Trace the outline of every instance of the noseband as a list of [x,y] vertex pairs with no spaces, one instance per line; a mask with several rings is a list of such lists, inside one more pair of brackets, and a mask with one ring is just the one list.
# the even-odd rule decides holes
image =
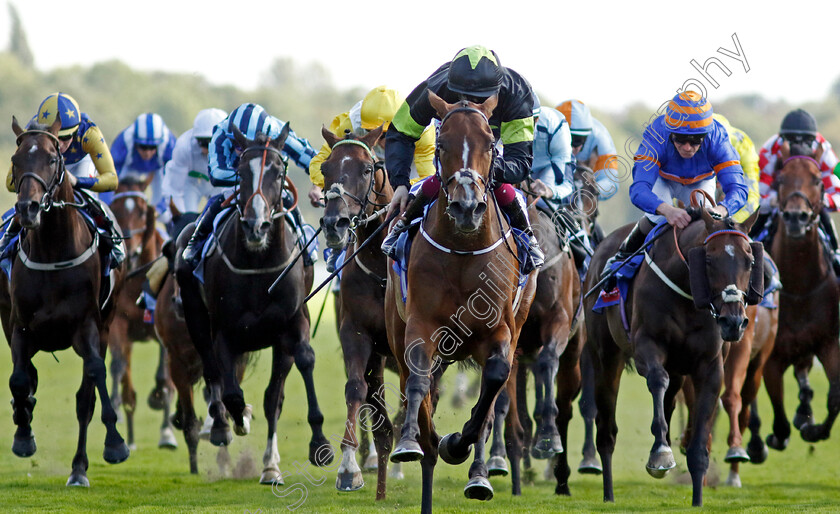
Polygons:
[[19,148],[23,136],[42,134],[48,136],[54,144],[58,158],[56,170],[51,177],[49,184],[42,178],[34,172],[24,172],[15,183],[15,191],[19,193],[21,185],[25,179],[32,179],[37,182],[44,188],[45,192],[40,201],[40,209],[45,212],[49,211],[53,204],[53,196],[61,183],[63,182],[66,171],[63,155],[60,150],[59,141],[56,136],[49,132],[41,130],[29,130],[22,133],[17,137],[16,142]]
[[[359,216],[366,212],[369,205],[375,207],[384,207],[388,204],[380,204],[370,199],[371,193],[377,196],[382,196],[384,193],[374,191],[376,173],[380,170],[384,170],[384,164],[376,158],[375,154],[369,146],[362,141],[354,139],[342,139],[334,144],[331,149],[332,150],[339,146],[348,144],[360,146],[365,149],[371,160],[373,171],[370,176],[366,193],[363,199],[345,190],[343,182],[341,181],[334,182],[325,193],[326,202],[335,199],[341,199],[345,205],[349,210],[349,205],[347,201],[344,197],[348,197],[360,205],[360,213],[351,220],[351,227],[356,227],[359,223]],[[372,218],[365,218],[365,222]]]
[[[480,174],[474,169],[465,167],[455,171],[453,175],[444,181],[442,175],[442,168],[439,157],[440,151],[440,139],[436,137],[435,159],[435,173],[443,186],[443,192],[448,204],[451,201],[448,190],[450,183],[455,180],[465,188],[472,185],[480,185],[482,192],[482,202],[486,203],[488,190],[488,184]],[[438,136],[446,121],[447,121],[451,115],[458,112],[479,114],[489,126],[489,121],[486,115],[478,109],[471,107],[458,107],[448,112],[443,118],[438,128]],[[492,151],[491,166],[495,159],[498,151],[494,143]],[[492,183],[492,176],[487,179]]]
[[270,219],[275,219],[285,215],[287,211],[282,208],[282,196],[286,181],[287,175],[287,167],[282,158],[281,150],[275,148],[270,146],[271,138],[269,137],[264,146],[260,147],[256,146],[249,147],[243,150],[240,156],[240,161],[245,162],[244,155],[251,151],[262,151],[262,157],[257,188],[246,201],[241,208],[237,207],[240,215],[240,220],[245,220],[245,213],[253,200],[257,196],[261,196],[268,206],[269,203],[262,190],[263,179],[268,152],[272,152],[278,156],[283,164],[283,175],[281,183],[281,188],[279,197],[281,206],[279,210],[275,210],[275,205],[272,205]]

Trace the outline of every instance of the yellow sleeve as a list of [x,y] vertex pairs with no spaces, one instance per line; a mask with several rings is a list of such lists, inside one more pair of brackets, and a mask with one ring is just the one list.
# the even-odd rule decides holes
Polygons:
[[732,217],[736,222],[742,223],[758,209],[760,200],[759,185],[759,174],[760,172],[758,164],[759,159],[753,143],[747,134],[733,126],[729,132],[730,142],[740,156],[741,166],[744,172],[745,181],[748,188],[748,194],[747,203]]
[[[436,141],[435,136],[435,127],[431,125],[425,129],[420,138],[415,144],[414,161],[419,177],[417,180],[433,175],[435,172],[434,164],[435,146]],[[412,183],[417,182],[414,179]]]
[[[324,179],[321,170],[322,163],[327,159],[331,153],[331,149],[325,142],[321,147],[320,151],[311,160],[309,166],[309,175],[311,182],[321,188],[324,188]],[[328,128],[334,134],[341,136],[347,128],[352,131],[352,125],[349,116],[349,112],[345,112],[335,117]]]
[[107,144],[98,127],[92,125],[82,137],[82,148],[91,158],[97,171],[97,179],[91,190],[98,192],[106,192],[115,190],[118,184],[118,180],[113,159]]

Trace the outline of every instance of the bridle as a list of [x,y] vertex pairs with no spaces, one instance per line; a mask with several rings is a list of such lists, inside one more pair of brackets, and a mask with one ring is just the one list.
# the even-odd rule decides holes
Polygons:
[[[367,216],[363,219],[361,215],[367,215],[368,207],[377,208],[382,208],[387,207],[387,203],[381,204],[372,199],[371,196],[378,197],[384,196],[384,192],[374,190],[376,178],[376,174],[380,171],[384,172],[384,163],[376,158],[376,155],[368,145],[362,141],[354,139],[342,139],[332,146],[331,151],[339,146],[348,144],[360,146],[364,149],[370,158],[370,164],[373,169],[369,176],[367,189],[363,199],[345,190],[343,182],[340,180],[331,184],[330,188],[325,192],[325,200],[328,201],[335,199],[340,199],[348,209],[351,207],[345,198],[345,196],[356,202],[360,207],[359,213],[351,218],[350,229],[365,225],[374,219],[379,216]],[[385,187],[385,183],[383,179],[383,188]]]
[[[444,180],[442,174],[442,166],[440,160],[440,138],[436,137],[436,143],[434,160],[435,166],[435,174],[442,185],[443,194],[449,204],[451,200],[449,194],[448,187],[452,181],[456,181],[465,188],[471,185],[480,185],[481,191],[481,201],[486,203],[488,191],[492,185],[492,177],[488,177],[487,181],[475,170],[471,168],[463,167],[456,171],[448,179]],[[463,106],[451,110],[443,117],[438,127],[438,136],[446,122],[454,113],[475,113],[480,115],[489,126],[489,121],[486,115],[481,110],[471,107]],[[495,143],[492,147],[491,168],[498,151]]]
[[21,141],[25,135],[36,135],[40,134],[48,136],[53,143],[57,155],[56,168],[51,177],[48,184],[41,176],[33,172],[24,172],[16,181],[14,185],[16,193],[20,191],[20,187],[25,179],[31,179],[36,181],[46,190],[39,203],[40,209],[45,212],[49,211],[53,205],[60,207],[67,205],[76,206],[80,206],[75,204],[62,202],[54,202],[53,197],[58,188],[63,181],[66,173],[65,161],[61,152],[58,138],[50,132],[42,130],[27,130],[19,135],[15,141],[19,148]]
[[[810,230],[817,222],[822,206],[815,207],[805,193],[800,190],[796,190],[787,195],[779,204],[779,211],[781,211],[783,216],[787,203],[792,199],[798,197],[804,200],[804,201],[811,212],[809,216],[808,222],[805,226],[806,230]],[[782,169],[789,161],[796,159],[804,159],[814,164],[819,172],[820,166],[816,160],[809,156],[801,155],[797,155],[786,158],[782,165]]]
[[292,206],[289,210],[282,208],[282,201],[283,193],[287,180],[287,165],[282,156],[281,150],[270,146],[271,138],[269,137],[266,141],[264,146],[259,146],[255,145],[244,149],[240,155],[240,162],[244,165],[245,161],[244,157],[246,153],[256,151],[262,151],[262,156],[259,175],[257,183],[257,187],[243,205],[237,204],[237,209],[239,213],[241,222],[246,219],[245,213],[255,197],[260,196],[266,204],[269,205],[268,200],[262,190],[263,179],[267,157],[269,152],[276,154],[283,166],[282,175],[282,179],[280,182],[280,194],[278,195],[280,208],[277,210],[277,204],[271,204],[271,208],[270,219],[273,220],[283,216],[296,206]]

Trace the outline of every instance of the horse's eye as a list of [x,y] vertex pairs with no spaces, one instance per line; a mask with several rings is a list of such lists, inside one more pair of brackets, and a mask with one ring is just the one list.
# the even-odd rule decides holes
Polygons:
[[821,183],[821,179],[817,177],[814,177],[812,180],[813,186],[819,186]]
[[369,174],[373,172],[373,166],[371,165],[367,165],[364,169],[364,174]]

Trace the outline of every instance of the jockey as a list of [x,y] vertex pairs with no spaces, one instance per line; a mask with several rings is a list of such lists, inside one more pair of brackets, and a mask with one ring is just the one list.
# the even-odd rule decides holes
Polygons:
[[[162,195],[165,202],[171,202],[179,213],[200,212],[199,207],[202,200],[223,192],[223,188],[213,186],[208,175],[208,160],[209,146],[215,125],[227,117],[227,112],[216,108],[210,108],[200,111],[195,117],[193,127],[178,137],[174,146],[171,159],[166,164],[163,176]],[[174,238],[178,234],[169,234]]]
[[605,265],[602,276],[609,272],[613,262],[627,259],[642,246],[647,235],[654,226],[662,221],[679,228],[685,228],[692,220],[684,208],[673,205],[673,199],[678,199],[688,205],[693,189],[701,189],[714,198],[716,187],[716,177],[722,188],[725,198],[711,210],[722,216],[729,216],[743,207],[747,200],[748,193],[738,156],[728,139],[726,131],[720,123],[714,120],[712,106],[705,98],[692,90],[676,95],[668,104],[666,114],[659,116],[645,128],[642,141],[634,157],[633,182],[629,190],[632,203],[646,213],[621,244],[617,254],[609,259]]
[[[61,121],[61,127],[58,134],[59,149],[63,157],[68,179],[76,190],[90,190],[97,193],[113,191],[118,186],[118,179],[110,151],[100,130],[85,112],[81,112],[77,102],[68,93],[52,93],[43,100],[29,125],[36,124],[51,126],[58,117]],[[120,235],[116,230],[110,213],[93,194],[84,194],[86,201],[83,208],[111,237],[100,238],[102,249],[107,251],[111,256],[111,267],[117,267],[124,259],[125,255]],[[13,238],[19,234],[21,226],[15,217],[10,223],[0,242],[0,251],[4,251]],[[12,168],[10,167],[6,181],[7,191],[14,192]]]
[[[383,135],[373,149],[378,159],[384,160],[385,135],[398,108],[404,101],[404,97],[398,92],[385,86],[378,86],[369,92],[364,99],[358,102],[348,112],[335,116],[328,129],[339,137],[347,131],[361,136],[378,127],[383,125]],[[421,135],[415,146],[411,172],[412,182],[434,175],[435,129],[433,124],[429,124]],[[312,187],[309,193],[310,202],[314,208],[322,206],[324,178],[321,172],[321,164],[330,156],[331,148],[325,142],[316,156],[311,160],[309,170]],[[330,252],[327,261],[327,272],[332,272],[340,252]]]
[[[176,139],[164,122],[160,115],[153,113],[145,113],[138,116],[133,123],[118,134],[111,146],[111,152],[117,172],[119,178],[132,177],[141,180],[147,187],[151,184],[152,190],[151,204],[156,207],[159,213],[167,212],[166,206],[162,201],[162,189],[164,166],[171,158]],[[109,193],[101,196],[103,201],[110,204],[113,194]]]
[[592,169],[599,194],[599,201],[607,200],[618,192],[618,162],[616,148],[606,127],[597,119],[592,116],[589,107],[579,100],[567,100],[557,105],[556,109],[563,114],[570,128],[572,140],[572,151],[577,161]]
[[784,143],[804,145],[813,154],[820,146],[823,151],[819,164],[825,191],[822,209],[819,214],[820,226],[826,235],[833,254],[833,264],[836,274],[840,277],[840,253],[838,253],[838,240],[834,224],[829,214],[840,209],[840,179],[834,172],[840,163],[831,145],[817,130],[816,119],[809,113],[801,109],[796,109],[785,116],[781,124],[779,134],[771,136],[765,143],[759,152],[760,182],[761,201],[760,206],[761,216],[753,228],[753,233],[758,234],[768,223],[772,209],[777,203],[777,191],[772,188],[777,172],[777,166]]
[[731,125],[729,121],[722,115],[714,112],[713,119],[721,124],[727,132],[730,143],[738,154],[748,192],[747,200],[744,206],[731,216],[736,222],[742,223],[759,208],[760,193],[759,188],[759,159],[754,144],[749,136],[742,130]]
[[[284,122],[270,115],[259,104],[245,103],[236,108],[221,122],[215,125],[209,146],[208,166],[211,185],[221,187],[229,187],[238,185],[239,176],[236,171],[239,163],[240,150],[235,145],[233,128],[237,126],[246,139],[253,140],[261,133],[275,138],[281,132]],[[203,244],[212,231],[213,223],[216,216],[222,209],[223,195],[219,194],[209,199],[202,214],[196,222],[195,230],[182,254],[183,259],[194,268],[198,264]],[[290,130],[282,152],[284,158],[291,158],[299,167],[308,172],[309,163],[316,153],[307,140],[298,137]],[[297,226],[300,238],[302,234],[303,221],[299,210],[296,206],[291,212]],[[310,266],[314,263],[306,251],[303,256],[304,264]],[[284,204],[292,201],[291,194],[284,192]]]
[[524,200],[510,184],[521,182],[529,175],[533,157],[533,133],[534,127],[532,89],[529,83],[516,71],[501,66],[496,53],[482,46],[477,45],[461,49],[450,62],[444,64],[411,92],[396,114],[386,137],[386,157],[389,179],[395,191],[389,210],[389,217],[393,211],[404,211],[402,218],[398,219],[382,246],[382,250],[393,259],[396,239],[414,220],[422,215],[425,205],[437,197],[441,184],[437,177],[433,176],[421,182],[421,187],[412,188],[414,197],[409,204],[410,166],[416,143],[429,123],[438,116],[429,101],[427,90],[432,91],[447,102],[454,103],[463,99],[479,103],[494,95],[498,95],[498,104],[489,120],[494,135],[504,146],[504,152],[499,154],[493,162],[492,178],[495,184],[493,191],[498,205],[507,215],[512,226],[524,232],[528,237],[528,256],[522,270],[528,273],[543,264],[544,257],[530,226]]

